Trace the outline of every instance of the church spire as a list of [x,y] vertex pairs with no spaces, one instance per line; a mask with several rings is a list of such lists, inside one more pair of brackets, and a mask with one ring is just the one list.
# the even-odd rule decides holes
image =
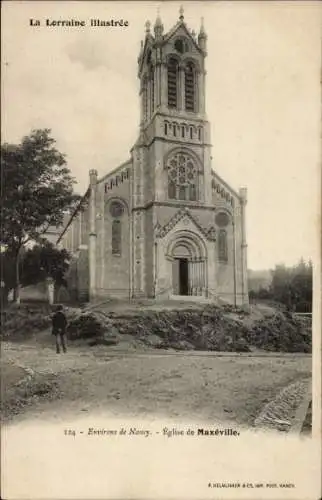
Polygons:
[[204,26],[204,19],[203,16],[201,19],[201,23],[199,36],[204,38],[208,38],[207,37]]
[[201,20],[201,24],[200,31],[198,36],[198,40],[199,46],[200,47],[202,51],[206,53],[207,45],[207,35],[205,31],[204,24],[204,19],[202,16]]
[[179,11],[179,19],[182,23],[184,20],[184,9],[182,5],[181,4]]
[[157,17],[155,22],[154,29],[155,37],[157,40],[162,38],[163,30],[164,28],[161,19],[159,11],[159,9],[158,8]]

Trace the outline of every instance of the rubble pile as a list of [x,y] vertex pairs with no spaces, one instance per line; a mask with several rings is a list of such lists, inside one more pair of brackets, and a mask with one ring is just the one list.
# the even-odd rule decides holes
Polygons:
[[248,342],[256,347],[261,348],[267,351],[280,352],[299,352],[310,353],[312,347],[311,342],[312,340],[310,331],[301,319],[294,317],[290,314],[286,313],[278,312],[274,316],[260,320],[255,323],[248,336]]
[[90,340],[90,345],[98,344],[113,345],[117,344],[123,340],[131,338],[136,341],[138,345],[160,349],[193,350],[221,351],[232,352],[248,352],[256,349],[279,352],[311,352],[311,336],[309,331],[303,327],[303,323],[290,315],[277,312],[272,316],[249,322],[249,313],[227,306],[221,307],[209,306],[202,310],[143,311],[139,313],[130,315],[124,315],[112,313],[105,314],[100,311],[84,312],[70,320],[68,334],[71,339],[85,338]]
[[46,306],[31,307],[23,305],[19,306],[14,304],[5,310],[1,311],[0,333],[0,337],[4,339],[8,338],[13,339],[25,338],[32,335],[36,331],[40,331],[51,327],[50,309]]
[[98,337],[104,334],[104,326],[100,319],[93,314],[81,314],[77,317],[71,319],[68,325],[67,331],[68,337],[72,340],[78,338],[89,338]]

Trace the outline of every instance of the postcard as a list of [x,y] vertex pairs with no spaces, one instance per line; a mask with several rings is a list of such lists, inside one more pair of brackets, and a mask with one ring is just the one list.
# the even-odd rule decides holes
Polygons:
[[7,499],[135,499],[140,500],[219,499],[315,500],[321,497],[321,3],[306,1],[155,2],[151,1],[39,1],[2,2],[1,281],[2,404],[1,409],[1,496]]

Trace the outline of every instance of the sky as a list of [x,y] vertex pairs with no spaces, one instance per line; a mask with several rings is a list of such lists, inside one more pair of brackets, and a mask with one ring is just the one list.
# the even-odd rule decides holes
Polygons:
[[[248,190],[247,218],[248,266],[252,269],[272,269],[278,262],[293,266],[301,257],[317,259],[319,254],[320,214],[320,190],[321,126],[320,113],[321,5],[317,2],[190,2],[184,1],[184,15],[188,28],[199,31],[202,16],[208,37],[208,56],[206,62],[206,111],[211,124],[213,168],[235,189],[245,185]],[[154,24],[158,9],[166,32],[178,21],[180,4],[176,2],[101,2],[91,1],[75,2],[41,1],[33,2],[5,1],[2,5],[2,141],[17,143],[34,128],[50,128],[61,152],[66,153],[69,167],[78,182],[76,189],[82,193],[88,185],[89,170],[95,168],[101,177],[129,158],[129,152],[138,135],[139,107],[137,65],[140,43],[145,34],[145,21],[149,19]],[[44,26],[46,20],[85,20],[87,25],[81,28]],[[128,27],[89,27],[91,18],[106,20],[128,20]],[[40,27],[30,25],[30,19],[42,21]]]

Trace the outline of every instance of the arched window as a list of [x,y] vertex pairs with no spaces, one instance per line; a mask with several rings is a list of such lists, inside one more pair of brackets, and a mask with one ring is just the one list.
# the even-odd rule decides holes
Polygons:
[[181,135],[183,139],[185,136],[185,127],[183,124],[181,127]]
[[178,63],[176,59],[171,58],[168,63],[168,107],[171,108],[177,108],[178,100]]
[[177,52],[178,52],[181,54],[183,54],[185,52],[189,51],[189,45],[187,41],[183,39],[177,39],[174,44],[174,46]]
[[196,186],[194,184],[190,184],[189,189],[190,190],[189,193],[189,197],[190,201],[196,201]]
[[190,139],[193,139],[193,127],[190,127],[189,131],[190,133]]
[[119,220],[113,220],[112,225],[112,254],[117,255],[121,255],[121,221]]
[[186,200],[186,186],[184,185],[180,185],[178,186],[179,188],[179,200],[184,200],[182,201]]
[[227,238],[227,234],[226,230],[222,229],[220,229],[218,235],[218,259],[223,262],[227,262],[228,260],[228,253]]
[[112,223],[112,234],[111,238],[112,252],[113,255],[121,255],[122,251],[121,245],[122,241],[122,233],[121,218],[124,212],[124,208],[122,204],[118,201],[113,201],[110,206],[110,214],[113,218]]
[[195,111],[195,72],[193,64],[189,63],[185,68],[185,109],[188,111]]
[[176,183],[171,180],[169,180],[168,185],[168,195],[169,199],[176,199]]
[[164,124],[164,134],[167,135],[168,133],[168,125],[166,121]]
[[196,166],[190,155],[183,153],[179,153],[169,158],[166,165],[168,173],[168,193],[169,199],[175,199],[185,201],[197,201],[198,197],[198,174]]

